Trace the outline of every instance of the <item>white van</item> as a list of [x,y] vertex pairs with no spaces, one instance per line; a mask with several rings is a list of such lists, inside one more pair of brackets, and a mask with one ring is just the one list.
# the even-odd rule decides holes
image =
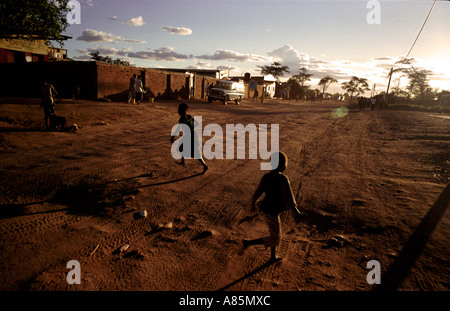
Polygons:
[[234,101],[238,105],[244,97],[244,85],[242,82],[228,81],[217,81],[216,84],[209,89],[208,100],[210,103],[214,100],[218,100],[223,102],[226,105],[228,101]]

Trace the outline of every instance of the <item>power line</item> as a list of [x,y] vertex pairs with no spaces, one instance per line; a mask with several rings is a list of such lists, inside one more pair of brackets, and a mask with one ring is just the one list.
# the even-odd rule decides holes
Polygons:
[[437,2],[437,0],[435,0],[424,22],[419,32],[416,37],[416,38],[411,47],[408,53],[405,58],[405,60],[406,60],[411,52],[417,41],[428,19],[431,14],[431,13]]
[[[426,24],[437,2],[437,0],[435,0],[422,26],[413,43],[407,54],[404,58],[403,60],[406,61],[411,52],[414,47]],[[386,78],[384,83],[385,83],[387,79],[391,77],[392,73],[392,67],[391,70],[387,77]],[[405,65],[404,63],[400,63],[400,68],[404,65]],[[414,71],[414,67],[410,64],[413,69]]]

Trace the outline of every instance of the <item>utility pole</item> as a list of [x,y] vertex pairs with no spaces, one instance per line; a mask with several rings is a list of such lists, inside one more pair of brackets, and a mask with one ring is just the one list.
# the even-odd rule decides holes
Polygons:
[[386,93],[385,100],[385,105],[387,108],[388,103],[388,99],[389,91],[390,84],[393,70],[393,68],[392,66],[390,72],[389,76],[389,80]]

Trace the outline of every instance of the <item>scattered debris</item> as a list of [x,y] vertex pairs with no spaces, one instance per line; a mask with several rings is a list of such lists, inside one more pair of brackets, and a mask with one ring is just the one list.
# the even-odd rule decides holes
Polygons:
[[171,229],[173,228],[173,224],[174,223],[170,222],[165,224],[160,224],[155,227],[153,227],[150,231],[145,234],[146,235],[154,234],[165,230]]
[[174,223],[170,222],[163,225],[163,224],[158,225],[158,227],[160,227],[164,229],[169,229],[173,228],[173,224]]
[[97,244],[93,251],[87,256],[91,256],[94,252],[97,252],[95,251],[99,248],[99,244]]
[[130,245],[129,244],[125,244],[123,245],[117,249],[113,251],[113,254],[121,254],[125,252],[129,249]]
[[335,247],[340,248],[348,244],[349,242],[347,238],[342,235],[337,235],[332,238],[330,238],[327,242],[327,246],[328,248]]
[[139,213],[139,215],[143,218],[147,217],[148,213],[147,214],[147,210],[141,210]]
[[128,244],[126,244],[124,245],[119,248],[119,252],[122,253],[126,251],[131,246]]

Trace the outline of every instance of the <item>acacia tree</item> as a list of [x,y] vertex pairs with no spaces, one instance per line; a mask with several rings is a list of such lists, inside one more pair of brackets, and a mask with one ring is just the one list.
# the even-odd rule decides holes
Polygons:
[[[411,97],[419,101],[419,106],[424,103],[424,100],[430,100],[434,99],[437,95],[438,91],[431,88],[428,82],[428,75],[432,74],[432,71],[424,69],[416,69],[413,65],[417,61],[413,58],[406,58],[394,63],[401,66],[392,70],[392,73],[401,73],[402,75],[397,78],[398,83],[402,77],[406,77],[408,80],[408,84],[406,88],[406,91],[402,91],[402,93],[408,99]],[[411,68],[402,68],[401,65],[409,65]]]
[[301,98],[302,97],[306,94],[306,92],[309,87],[310,86],[305,86],[306,82],[311,80],[312,74],[308,73],[308,72],[307,68],[303,67],[299,69],[299,73],[297,75],[293,75],[291,79],[296,82],[294,85],[297,89],[298,94]]
[[356,92],[356,96],[358,96],[366,91],[370,91],[369,85],[367,81],[367,79],[354,76],[349,80],[351,81],[347,82],[343,82],[341,87],[350,95],[351,101],[353,98],[353,96]]
[[63,41],[60,38],[62,32],[64,32],[68,25],[67,18],[67,14],[69,10],[68,5],[68,0],[2,0],[0,3],[0,38],[14,39],[14,38],[30,40],[41,39],[48,41],[54,40],[63,45]]
[[299,83],[298,80],[291,77],[287,82],[290,86],[290,88],[289,93],[291,98],[296,98],[298,99],[302,94],[302,88]]
[[298,74],[293,76],[298,82],[301,87],[304,88],[304,84],[308,81],[312,80],[310,79],[313,75],[309,73],[308,72],[307,68],[303,67],[299,69],[299,73]]
[[289,71],[289,67],[288,66],[284,66],[281,64],[277,62],[275,62],[271,65],[258,66],[260,69],[261,67],[261,74],[266,75],[270,75],[274,76],[275,79],[278,80],[278,78],[284,75],[284,73],[288,73]]
[[419,108],[421,104],[423,104],[424,100],[430,93],[432,89],[428,83],[428,75],[431,74],[431,71],[423,69],[421,70],[416,70],[412,69],[407,71],[407,76],[409,80],[409,85],[408,83],[407,89],[415,98],[419,99]]
[[333,83],[337,83],[338,81],[330,76],[326,76],[319,81],[318,85],[321,87],[322,91],[322,96],[324,96],[325,92],[329,86]]

